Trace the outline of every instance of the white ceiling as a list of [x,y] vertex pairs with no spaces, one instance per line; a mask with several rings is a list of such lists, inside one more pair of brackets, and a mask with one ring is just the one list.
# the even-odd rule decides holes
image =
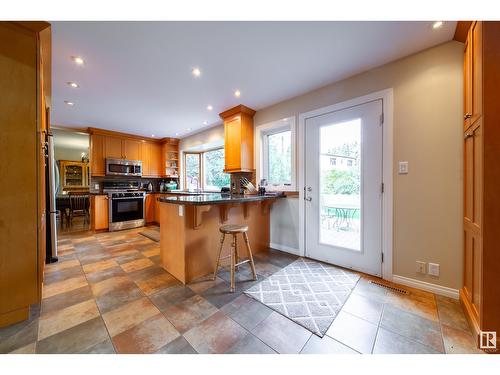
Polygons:
[[[218,113],[240,103],[257,110],[452,39],[456,22],[446,22],[442,28],[433,31],[431,22],[53,22],[53,75],[52,120],[54,124],[69,127],[84,127],[91,126],[146,136],[183,136],[220,123]],[[70,56],[82,56],[85,60],[85,66],[78,66],[71,60]],[[202,77],[194,78],[190,72],[194,66],[202,70]],[[67,85],[68,80],[77,82],[81,88],[73,89]],[[235,98],[233,94],[236,89],[241,90],[241,98]],[[65,99],[76,103],[72,108],[64,103]],[[208,104],[213,105],[213,112],[206,109]]]

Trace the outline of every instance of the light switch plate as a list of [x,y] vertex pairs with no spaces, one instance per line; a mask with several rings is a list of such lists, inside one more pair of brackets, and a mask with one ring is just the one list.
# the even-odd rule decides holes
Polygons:
[[428,274],[432,276],[439,277],[440,269],[440,265],[435,263],[429,263],[428,266]]
[[399,174],[408,174],[409,170],[409,168],[408,161],[400,161],[399,164],[399,171],[398,169]]
[[421,261],[417,261],[416,264],[416,271],[417,273],[426,274],[426,262]]

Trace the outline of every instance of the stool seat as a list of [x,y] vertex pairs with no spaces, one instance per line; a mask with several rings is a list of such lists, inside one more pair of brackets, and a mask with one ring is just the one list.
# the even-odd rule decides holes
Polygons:
[[231,224],[227,224],[229,225],[224,225],[219,228],[220,232],[223,233],[227,234],[244,233],[248,231],[248,226],[246,225],[241,225]]

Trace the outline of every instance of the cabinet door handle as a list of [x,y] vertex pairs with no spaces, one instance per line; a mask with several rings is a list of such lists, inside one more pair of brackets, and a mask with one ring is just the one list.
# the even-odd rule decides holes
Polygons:
[[464,138],[465,139],[467,139],[472,137],[475,135],[472,133],[467,133]]
[[472,114],[468,113],[467,112],[464,116],[465,121],[466,120],[471,118],[472,116]]

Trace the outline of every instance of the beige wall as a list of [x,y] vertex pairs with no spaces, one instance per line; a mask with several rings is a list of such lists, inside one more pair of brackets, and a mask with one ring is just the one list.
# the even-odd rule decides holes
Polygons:
[[[462,120],[462,62],[463,44],[452,41],[411,56],[258,111],[255,116],[255,124],[258,125],[326,106],[388,88],[394,88],[394,171],[399,160],[409,161],[409,175],[399,175],[394,172],[394,207],[393,274],[418,279],[453,288],[460,288],[462,281]],[[439,278],[416,274],[414,265],[417,260],[439,263],[441,274]],[[290,221],[273,224],[275,228],[297,225]],[[288,217],[284,216],[276,219],[286,221]]]
[[221,125],[213,127],[198,133],[192,135],[185,138],[181,139],[179,146],[180,151],[183,151],[196,149],[205,145],[216,144],[224,141],[224,129],[222,123]]

